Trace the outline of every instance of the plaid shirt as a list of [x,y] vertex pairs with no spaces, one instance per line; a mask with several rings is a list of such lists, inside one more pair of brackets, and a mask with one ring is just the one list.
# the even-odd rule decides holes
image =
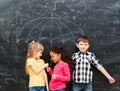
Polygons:
[[72,59],[74,60],[75,64],[75,70],[73,72],[73,81],[77,83],[90,83],[88,82],[92,81],[93,73],[91,68],[91,64],[92,64],[96,67],[98,68],[96,69],[99,69],[103,66],[97,62],[99,62],[99,61],[94,54],[95,53],[89,52],[88,51],[84,54],[79,52],[75,53],[72,55]]

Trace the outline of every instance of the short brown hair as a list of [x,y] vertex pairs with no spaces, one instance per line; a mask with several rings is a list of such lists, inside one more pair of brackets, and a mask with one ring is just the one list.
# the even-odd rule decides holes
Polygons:
[[90,44],[90,42],[87,36],[81,36],[77,39],[76,43],[79,43],[80,41],[84,42],[88,42],[86,43]]

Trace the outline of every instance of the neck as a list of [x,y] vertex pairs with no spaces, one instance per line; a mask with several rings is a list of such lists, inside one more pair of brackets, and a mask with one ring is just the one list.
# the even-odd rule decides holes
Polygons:
[[83,52],[80,51],[80,53],[84,54],[88,52],[87,51]]
[[63,62],[63,60],[58,61],[61,62]]
[[37,60],[40,58],[34,57],[33,58]]

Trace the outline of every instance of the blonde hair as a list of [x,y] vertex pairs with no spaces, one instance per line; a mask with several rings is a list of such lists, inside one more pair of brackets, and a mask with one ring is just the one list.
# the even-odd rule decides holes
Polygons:
[[[26,58],[26,60],[27,62],[27,58],[30,58],[34,56],[34,51],[35,53],[39,51],[44,51],[44,47],[41,43],[33,41],[28,44],[28,48]],[[25,68],[26,74],[28,74],[26,62],[25,61]]]
[[34,52],[43,51],[44,51],[44,48],[42,44],[38,42],[33,41],[28,44],[28,45],[27,58],[32,57]]

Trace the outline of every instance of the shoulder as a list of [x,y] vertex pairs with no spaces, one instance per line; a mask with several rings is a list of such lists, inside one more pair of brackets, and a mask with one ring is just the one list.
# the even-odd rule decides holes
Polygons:
[[28,63],[30,61],[34,61],[34,59],[32,58],[27,58]]
[[69,66],[68,63],[64,62],[61,62],[61,65],[65,67]]
[[34,64],[35,60],[32,58],[27,58],[26,63],[27,65],[31,65]]
[[93,52],[87,51],[86,54],[88,55],[92,55],[90,56],[95,55]]
[[73,53],[72,57],[73,57],[80,54],[80,52],[77,52]]
[[92,52],[87,51],[86,55],[88,56],[86,57],[95,58],[96,58],[95,54]]
[[68,65],[68,63],[64,62],[63,63],[64,65]]
[[59,67],[63,67],[68,66],[68,63],[65,62],[61,62],[57,64]]
[[40,59],[38,60],[44,62],[44,60],[42,59]]
[[43,59],[39,59],[39,62],[44,63],[45,63]]

